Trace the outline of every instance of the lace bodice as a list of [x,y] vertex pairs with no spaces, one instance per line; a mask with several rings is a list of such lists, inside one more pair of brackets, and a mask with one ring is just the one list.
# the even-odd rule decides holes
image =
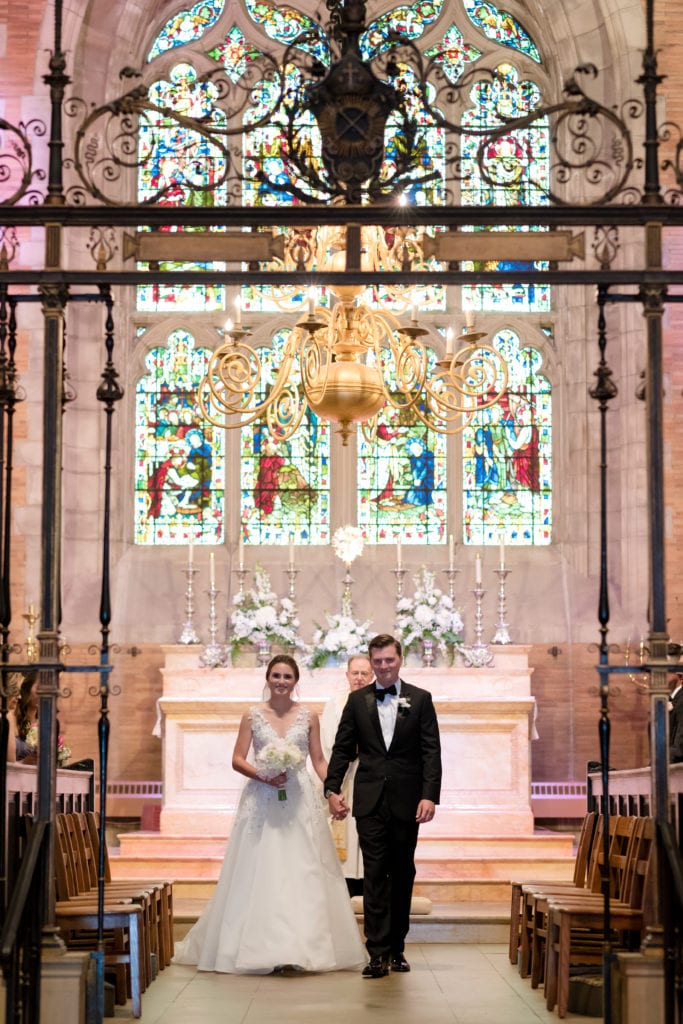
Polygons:
[[308,709],[304,706],[299,706],[294,719],[284,736],[279,736],[275,729],[265,716],[259,707],[255,706],[250,709],[249,713],[252,726],[252,738],[253,748],[256,755],[269,743],[283,740],[287,743],[297,746],[303,755],[302,766],[305,766],[305,760],[308,753],[310,724]]

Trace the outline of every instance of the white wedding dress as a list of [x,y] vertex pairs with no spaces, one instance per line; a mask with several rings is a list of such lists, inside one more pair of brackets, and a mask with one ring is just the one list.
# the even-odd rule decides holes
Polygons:
[[[176,943],[174,962],[197,965],[200,970],[250,974],[269,973],[278,966],[292,965],[307,971],[330,971],[356,967],[367,960],[324,810],[307,769],[309,713],[302,705],[284,739],[299,748],[304,756],[299,767],[287,770],[286,800],[279,800],[277,789],[256,780],[247,780],[239,803],[217,887],[209,905],[183,941]],[[258,707],[250,708],[254,754],[279,737]]]

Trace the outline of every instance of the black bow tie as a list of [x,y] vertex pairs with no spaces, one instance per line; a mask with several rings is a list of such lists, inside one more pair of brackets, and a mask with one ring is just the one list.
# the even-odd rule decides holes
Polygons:
[[376,700],[382,703],[387,695],[396,695],[397,693],[396,685],[392,684],[391,686],[385,688],[381,688],[377,687],[375,691]]

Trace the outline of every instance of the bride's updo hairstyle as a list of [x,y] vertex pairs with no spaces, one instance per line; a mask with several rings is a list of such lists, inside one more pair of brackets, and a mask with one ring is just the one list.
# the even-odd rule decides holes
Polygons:
[[288,655],[274,655],[269,662],[266,669],[266,684],[263,689],[262,700],[267,703],[270,694],[268,682],[271,672],[274,666],[279,663],[283,663],[289,667],[293,671],[295,679],[297,685],[293,688],[292,692],[298,699],[298,684],[300,677],[299,667],[295,659]]
[[296,682],[298,682],[300,677],[300,673],[298,665],[294,658],[288,655],[275,655],[268,663],[266,671],[266,680],[268,681],[269,677],[274,666],[279,663],[283,663],[293,670]]

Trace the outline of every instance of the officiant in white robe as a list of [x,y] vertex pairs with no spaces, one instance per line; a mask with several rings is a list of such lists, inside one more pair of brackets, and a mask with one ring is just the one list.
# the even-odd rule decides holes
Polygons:
[[[343,821],[330,820],[333,836],[350,896],[363,896],[363,863],[354,818],[350,812]],[[348,690],[343,690],[333,696],[324,707],[321,719],[321,741],[325,758],[329,760],[341,714],[348,698]],[[346,676],[350,690],[356,690],[368,685],[373,680],[373,672],[367,655],[353,655],[348,659]],[[342,788],[342,792],[348,806],[352,808],[353,785],[358,762],[354,761],[349,767]]]

